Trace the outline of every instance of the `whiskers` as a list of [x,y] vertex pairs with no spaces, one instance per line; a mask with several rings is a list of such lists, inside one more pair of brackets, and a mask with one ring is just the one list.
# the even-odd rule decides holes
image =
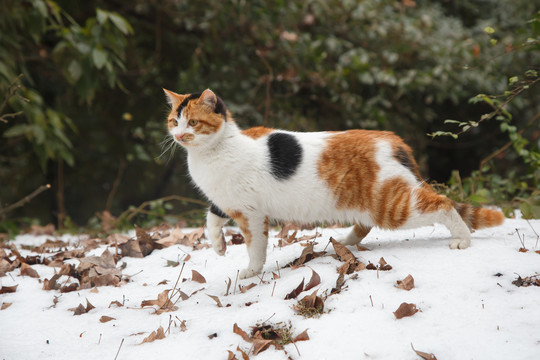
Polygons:
[[173,157],[176,149],[176,143],[173,137],[169,135],[167,135],[160,143],[162,150],[161,154],[155,158],[157,159],[155,160],[162,159],[163,159],[168,152],[168,156],[165,162],[169,162]]

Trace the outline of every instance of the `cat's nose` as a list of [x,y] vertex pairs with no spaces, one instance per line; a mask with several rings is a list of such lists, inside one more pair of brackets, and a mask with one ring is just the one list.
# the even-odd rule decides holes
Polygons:
[[182,139],[184,135],[185,134],[178,134],[178,133],[174,135],[175,139],[179,141],[182,141]]

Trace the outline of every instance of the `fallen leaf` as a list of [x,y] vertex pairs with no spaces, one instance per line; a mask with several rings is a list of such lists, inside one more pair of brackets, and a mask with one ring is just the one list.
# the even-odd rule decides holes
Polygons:
[[289,231],[293,230],[295,231],[299,230],[298,226],[296,224],[288,222],[283,225],[281,230],[276,236],[276,237],[281,238],[289,237],[288,236]]
[[414,278],[409,274],[402,280],[398,280],[397,283],[397,288],[409,291],[410,290],[413,288],[414,288]]
[[39,278],[39,275],[35,269],[34,269],[29,265],[25,263],[22,263],[21,266],[21,273],[20,271],[21,276],[28,276],[34,278]]
[[142,256],[144,257],[148,255],[156,248],[160,248],[163,247],[159,244],[156,244],[149,234],[144,230],[136,226],[135,227],[136,233],[136,237],[139,243],[139,246],[141,250]]
[[306,341],[310,339],[308,334],[307,333],[308,328],[300,334],[295,337],[292,341],[293,343],[299,341]]
[[44,226],[37,225],[33,225],[24,233],[37,236],[42,235],[53,235],[55,231],[55,226],[52,224],[48,224]]
[[141,307],[143,308],[147,306],[152,306],[156,305],[158,308],[159,313],[167,311],[173,311],[177,309],[177,307],[173,305],[173,304],[169,298],[169,295],[170,289],[169,289],[162,291],[158,296],[156,300],[143,300],[141,303]]
[[321,297],[317,296],[317,289],[310,295],[306,296],[300,300],[297,305],[293,305],[293,309],[303,316],[307,318],[315,317],[321,315],[324,310],[324,301]]
[[108,307],[109,308],[110,308],[114,305],[118,307],[123,307],[123,304],[118,301],[112,301]]
[[127,242],[119,246],[120,249],[122,253],[122,256],[125,256],[137,258],[142,258],[143,256],[141,248],[137,239],[129,239]]
[[213,334],[208,335],[208,338],[211,340],[217,337],[218,337],[217,333],[213,333]]
[[241,336],[244,341],[252,343],[253,341],[245,331],[244,331],[235,323],[233,326],[233,332],[238,335]]
[[241,349],[240,349],[238,345],[236,350],[240,352],[243,360],[250,360],[248,355]]
[[54,274],[49,281],[49,279],[44,279],[42,289],[45,290],[56,290],[60,289],[60,285],[58,284],[57,283],[58,278],[59,279],[61,275],[57,274]]
[[0,311],[3,310],[4,310],[11,306],[13,304],[9,302],[3,302],[1,306],[0,307]]
[[285,300],[293,299],[297,297],[303,290],[304,284],[304,278],[299,285],[291,292],[285,296]]
[[321,279],[318,273],[311,269],[312,271],[312,276],[310,280],[306,285],[304,289],[304,291],[307,291],[320,284],[321,283]]
[[349,249],[344,245],[332,238],[330,238],[330,240],[334,248],[339,260],[343,262],[353,261],[357,261],[356,257],[355,257]]
[[149,336],[143,339],[143,340],[140,344],[152,342],[156,340],[163,339],[165,338],[164,330],[162,326],[160,326],[157,330],[152,332]]
[[415,304],[409,303],[407,303],[403,302],[394,313],[395,317],[398,319],[400,319],[404,317],[408,317],[413,315],[417,313],[418,311]]
[[221,302],[217,296],[206,294],[208,296],[216,302],[217,306],[221,308],[222,307],[223,307],[222,303]]
[[423,359],[426,360],[437,360],[437,359],[434,354],[430,353],[423,352],[421,351],[417,351],[414,347],[412,343],[411,342],[411,347],[414,352]]
[[238,360],[233,352],[229,350],[227,350],[228,352],[228,360]]
[[185,332],[187,330],[186,321],[187,320],[181,320],[180,325],[180,330],[181,332]]
[[194,281],[200,283],[206,283],[206,279],[200,273],[195,270],[192,270],[192,281]]
[[245,286],[239,285],[239,290],[242,292],[240,293],[245,293],[252,288],[256,286],[255,282],[250,284]]
[[117,319],[107,316],[100,316],[102,317],[98,320],[102,323],[105,323],[112,320],[116,320]]
[[358,251],[370,251],[370,249],[366,247],[359,244],[357,244],[356,247]]
[[85,308],[82,304],[80,304],[74,309],[69,309],[74,311],[74,313],[73,315],[75,316],[83,314],[87,312]]
[[302,265],[311,260],[315,258],[323,256],[326,252],[316,252],[315,253],[313,244],[310,244],[310,245],[304,248],[302,252],[300,257],[296,259],[288,265],[289,267],[298,266]]
[[381,257],[379,261],[379,270],[386,271],[391,270],[392,268],[392,266],[388,264],[387,263],[383,257]]
[[253,354],[256,355],[265,350],[275,341],[271,340],[269,340],[257,339],[253,341]]
[[331,290],[331,295],[340,293],[342,289],[345,282],[344,275],[345,274],[340,273],[336,281],[336,287],[332,289]]

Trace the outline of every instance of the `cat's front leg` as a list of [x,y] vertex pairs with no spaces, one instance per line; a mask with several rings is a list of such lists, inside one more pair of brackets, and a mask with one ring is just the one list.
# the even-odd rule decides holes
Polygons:
[[244,236],[245,241],[249,257],[249,263],[248,267],[240,272],[240,278],[245,279],[261,273],[264,264],[266,260],[266,251],[268,239],[268,218],[265,217],[258,214],[253,214],[243,213],[239,211],[231,211],[230,215],[240,228]]
[[222,228],[230,218],[225,214],[214,205],[212,205],[207,214],[207,219],[206,223],[208,232],[208,236],[216,253],[220,255],[224,255],[226,250],[226,245],[224,236],[222,230]]

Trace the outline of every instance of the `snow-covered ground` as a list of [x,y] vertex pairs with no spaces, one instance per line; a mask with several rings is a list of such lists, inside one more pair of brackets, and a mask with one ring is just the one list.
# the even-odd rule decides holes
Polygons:
[[[350,250],[361,262],[377,264],[382,256],[393,268],[388,271],[363,270],[347,275],[341,292],[326,297],[321,317],[305,318],[292,309],[300,299],[318,289],[318,295],[329,295],[338,277],[337,268],[344,263],[331,256],[335,252],[328,238],[347,233],[347,229],[314,229],[297,235],[323,233],[316,240],[315,251],[326,249],[327,254],[307,262],[306,266],[293,269],[283,267],[300,256],[306,241],[279,248],[275,237],[270,240],[264,277],[240,280],[234,289],[237,271],[247,265],[245,245],[230,245],[224,258],[210,249],[195,250],[179,244],[155,251],[143,258],[124,257],[118,262],[127,264],[121,274],[132,276],[127,284],[61,293],[57,290],[43,290],[43,281],[53,276],[55,268],[44,265],[31,265],[40,275],[39,279],[20,275],[19,268],[0,278],[0,287],[18,285],[15,292],[0,295],[0,304],[12,303],[0,313],[0,359],[119,359],[227,359],[231,353],[242,360],[241,349],[255,359],[361,359],[416,359],[420,357],[410,348],[433,354],[439,359],[540,359],[540,286],[518,287],[512,283],[519,275],[523,278],[540,273],[540,243],[535,232],[540,234],[540,221],[507,220],[503,226],[474,232],[471,247],[465,250],[449,250],[448,245],[449,232],[440,226],[403,231],[382,231],[375,228],[363,242],[371,251]],[[263,323],[268,324],[291,323],[294,336],[306,330],[310,340],[285,345],[286,353],[271,346],[257,355],[253,354],[252,344],[233,331],[234,323],[249,334],[252,326]],[[141,302],[156,299],[164,290],[173,288],[182,268],[167,266],[167,262],[184,258],[189,254],[177,287],[190,298],[176,302],[177,310],[155,314],[157,306],[141,308]],[[321,277],[321,284],[291,300],[284,299],[304,278],[307,284],[314,270]],[[13,241],[23,256],[35,254],[23,249],[23,245],[37,245],[52,237],[21,235]],[[393,313],[403,302],[416,304],[420,312],[397,320]],[[413,275],[415,287],[409,291],[396,288],[396,282],[409,274]],[[165,338],[146,343],[140,343],[161,325]],[[72,309],[88,301],[96,308],[76,317]],[[197,271],[206,279],[206,283],[193,282],[191,269]],[[108,246],[102,245],[86,255],[101,255]],[[528,252],[518,252],[522,245],[517,234],[522,236]],[[242,293],[237,286],[258,285]],[[99,322],[103,315],[115,319],[107,322]],[[77,237],[63,237],[64,241],[77,242]],[[232,284],[226,297],[228,278]],[[221,306],[208,295],[217,296]],[[272,272],[281,275],[274,281]],[[116,300],[124,306],[111,305]]]

